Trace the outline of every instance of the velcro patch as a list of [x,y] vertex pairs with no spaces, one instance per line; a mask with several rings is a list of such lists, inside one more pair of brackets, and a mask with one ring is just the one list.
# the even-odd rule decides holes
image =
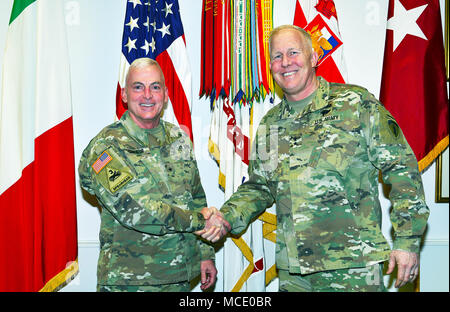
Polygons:
[[395,138],[399,138],[398,137],[400,133],[400,129],[397,123],[392,119],[388,119],[387,123],[388,123],[389,128],[392,134]]
[[96,173],[97,175],[112,159],[112,157],[105,151],[104,151],[93,164],[92,167]]
[[108,166],[107,169],[107,174],[110,192],[114,193],[125,185],[130,181],[132,180],[132,177],[127,172],[121,171],[110,166]]

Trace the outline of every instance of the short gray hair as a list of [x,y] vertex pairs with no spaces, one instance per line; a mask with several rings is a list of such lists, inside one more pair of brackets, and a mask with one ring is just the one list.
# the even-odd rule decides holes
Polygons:
[[271,46],[273,37],[283,30],[287,30],[286,29],[298,31],[303,37],[306,41],[307,45],[310,49],[312,52],[312,40],[310,35],[307,31],[302,28],[295,25],[292,25],[288,24],[286,25],[282,25],[275,28],[270,32],[268,41],[269,43],[269,54],[271,54],[272,50],[271,52],[272,47]]
[[156,60],[146,57],[141,57],[143,58],[138,58],[133,61],[128,69],[125,80],[127,86],[129,74],[132,69],[143,68],[149,67],[151,66],[155,66],[160,70],[164,84],[165,84],[165,78],[161,68],[159,64]]

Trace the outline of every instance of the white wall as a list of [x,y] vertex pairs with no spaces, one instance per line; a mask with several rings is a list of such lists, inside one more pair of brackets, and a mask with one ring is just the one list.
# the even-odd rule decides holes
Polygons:
[[[71,67],[74,129],[75,135],[75,158],[77,165],[82,151],[89,141],[100,129],[114,121],[115,107],[115,92],[117,83],[121,44],[126,0],[64,0],[66,7],[66,19]],[[335,0],[344,46],[349,82],[364,86],[377,96],[379,95],[384,45],[387,10],[387,1],[383,0]],[[201,0],[179,0],[193,77],[193,108],[192,113],[195,148],[202,181],[209,205],[220,207],[223,202],[223,194],[218,188],[218,168],[208,155],[207,147],[210,119],[208,100],[198,99],[200,70]],[[434,164],[422,174],[426,197],[431,213],[421,255],[421,291],[449,291],[448,266],[449,205],[434,203],[435,181],[435,166]],[[95,291],[96,281],[96,265],[98,253],[99,210],[88,203],[78,187],[77,192],[79,255],[80,274],[62,291]],[[13,0],[2,0],[0,4],[0,65],[2,61],[8,22]],[[293,13],[291,0],[275,0],[276,10],[274,20],[275,25],[288,22]],[[220,285],[223,277],[221,254],[220,250],[217,259],[217,266],[219,270],[217,291],[223,291]],[[386,212],[383,219],[383,232],[390,238],[391,226]],[[385,198],[381,198],[384,209],[387,213],[389,203]],[[442,6],[446,1],[440,0]]]

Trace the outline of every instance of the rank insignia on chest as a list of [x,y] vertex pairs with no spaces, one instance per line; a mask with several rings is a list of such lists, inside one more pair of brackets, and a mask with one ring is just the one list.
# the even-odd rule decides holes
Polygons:
[[94,163],[92,166],[97,175],[112,159],[112,158],[106,151],[102,153]]

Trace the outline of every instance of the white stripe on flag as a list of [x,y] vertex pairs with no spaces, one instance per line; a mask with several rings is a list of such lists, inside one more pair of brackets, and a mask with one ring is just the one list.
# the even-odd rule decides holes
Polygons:
[[178,37],[167,49],[168,54],[173,64],[174,68],[183,87],[184,92],[188,102],[190,112],[192,109],[192,81],[192,76],[190,68],[189,61],[186,49],[186,46],[182,37]]
[[[53,1],[47,0],[40,0],[38,7],[34,4],[27,7],[9,26],[3,64],[2,85],[0,120],[0,195],[20,178],[22,170],[34,160],[34,139],[71,116],[71,105],[61,105],[70,102],[70,77],[61,77],[56,74],[62,68],[68,72],[69,63],[67,57],[64,53],[55,53],[60,47],[51,48],[53,42],[58,42],[60,36],[65,36],[65,29],[54,31],[61,27],[56,25],[64,25],[63,16],[57,15],[49,17],[47,12],[52,12]],[[42,36],[37,41],[37,36],[26,36],[32,40],[22,40],[30,29],[35,29],[37,24]],[[61,88],[50,88],[56,81]]]

